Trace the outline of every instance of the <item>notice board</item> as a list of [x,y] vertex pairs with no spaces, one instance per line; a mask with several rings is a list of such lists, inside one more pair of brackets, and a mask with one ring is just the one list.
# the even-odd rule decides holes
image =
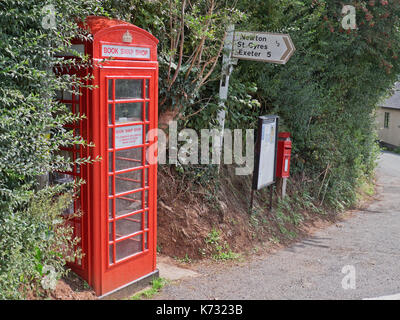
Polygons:
[[279,117],[274,115],[270,116],[263,116],[259,117],[255,154],[255,164],[253,178],[253,190],[259,190],[276,182],[276,170],[277,152],[278,130]]

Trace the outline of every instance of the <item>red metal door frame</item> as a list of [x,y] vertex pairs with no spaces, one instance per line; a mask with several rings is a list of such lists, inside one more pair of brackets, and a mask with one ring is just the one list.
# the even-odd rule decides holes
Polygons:
[[[80,240],[75,250],[79,247],[83,253],[82,258],[67,262],[67,265],[73,269],[78,275],[85,279],[88,279],[88,260],[87,253],[89,245],[88,241],[89,237],[88,202],[88,198],[86,195],[88,190],[89,170],[87,165],[79,165],[75,163],[70,172],[56,172],[51,175],[58,174],[70,175],[74,179],[84,179],[86,183],[82,184],[79,188],[79,192],[75,197],[72,206],[75,213],[79,212],[81,214],[71,220],[66,219],[66,223],[73,226],[73,237],[81,239]],[[87,96],[85,92],[86,88],[79,88],[81,96],[65,92],[60,92],[61,95],[57,98],[59,102],[69,106],[71,113],[78,115],[88,115],[88,105],[86,100]],[[63,127],[68,130],[73,130],[74,135],[83,137],[85,141],[88,134],[88,125],[87,118],[82,118],[79,122],[69,123]],[[75,162],[77,158],[86,158],[88,154],[88,149],[82,145],[78,148],[74,147],[62,147],[59,149],[72,155],[72,160]],[[55,72],[58,76],[67,73],[82,78],[86,75],[87,70],[79,70],[72,68],[66,71],[61,68],[56,68]]]
[[[145,223],[142,219],[143,238],[147,234],[147,249],[142,252],[119,261],[115,261],[116,243],[123,240],[117,239],[115,231],[118,218],[114,215],[109,221],[109,200],[112,200],[114,211],[116,199],[122,194],[115,196],[115,183],[113,187],[114,195],[109,196],[109,188],[108,184],[109,176],[117,176],[128,171],[119,171],[113,174],[109,173],[109,133],[110,129],[115,133],[116,128],[130,127],[133,123],[121,124],[109,124],[108,80],[117,79],[148,79],[150,91],[149,98],[149,118],[141,122],[134,122],[134,125],[141,125],[148,130],[157,128],[158,71],[157,64],[129,63],[129,67],[120,68],[120,66],[99,68],[95,72],[99,88],[95,90],[93,110],[91,121],[95,145],[93,156],[100,155],[103,160],[93,166],[91,195],[92,201],[92,251],[92,270],[91,283],[94,287],[97,294],[102,295],[127,284],[154,271],[156,267],[156,202],[157,180],[157,164],[149,164],[144,167],[142,176],[144,180],[144,171],[148,168],[148,186],[137,192],[142,192],[142,201],[143,203],[146,190],[148,193],[148,209],[143,208],[141,213],[143,218],[147,211],[148,223],[147,228],[143,228]],[[114,261],[109,261],[109,226],[112,226],[112,246]],[[144,150],[156,141],[149,141],[143,145],[142,160],[146,159]],[[145,103],[143,103],[143,117],[146,112]],[[118,152],[132,148],[118,148]],[[146,130],[142,130],[144,140]],[[115,145],[112,150],[116,153]],[[145,96],[142,102],[147,101]]]

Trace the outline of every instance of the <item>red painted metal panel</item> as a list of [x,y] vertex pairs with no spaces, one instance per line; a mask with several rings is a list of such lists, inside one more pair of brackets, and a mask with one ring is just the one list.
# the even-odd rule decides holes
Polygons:
[[[110,185],[101,192],[102,199],[96,200],[103,205],[100,219],[102,220],[101,235],[95,240],[102,244],[101,252],[102,275],[100,294],[104,294],[150,273],[155,270],[155,242],[156,228],[155,221],[156,209],[154,205],[156,197],[156,188],[154,181],[156,165],[145,164],[145,150],[152,142],[145,143],[145,126],[149,124],[149,129],[156,128],[153,120],[157,117],[155,99],[156,93],[155,89],[157,65],[153,64],[145,69],[136,70],[131,64],[124,69],[120,69],[109,67],[103,68],[100,72],[100,95],[102,99],[99,106],[105,116],[109,115],[108,107],[111,101],[113,111],[111,125],[109,120],[103,119],[103,127],[112,130],[113,140],[109,137],[108,129],[103,131],[101,140],[107,142],[102,147],[102,158],[106,159],[105,167],[99,177],[102,180],[97,183],[107,186],[109,177],[113,182],[110,195]],[[141,101],[142,115],[142,121],[120,124],[116,123],[115,106],[121,101],[125,102],[130,100],[121,100],[116,103],[115,93],[116,83],[118,79],[143,81],[142,89],[147,78],[150,82],[151,91],[148,99],[143,96],[142,99],[132,99],[133,102]],[[143,127],[142,140],[140,145],[116,148],[115,128],[125,128],[132,124]],[[116,226],[118,222],[124,221],[126,216],[139,215],[144,216],[147,211],[148,222],[145,228],[143,218],[141,228],[135,233],[130,233],[117,239],[116,232]],[[141,166],[123,170],[115,170],[117,158],[115,154],[119,151],[139,150],[141,148],[142,161]],[[127,190],[116,194],[116,177],[120,177],[125,173],[139,172],[143,169],[142,184],[138,190]],[[129,196],[141,193],[142,208],[138,210],[116,217],[116,201],[122,199],[130,200]],[[142,237],[140,248],[125,257],[117,261],[117,252],[118,246],[129,241],[133,241],[137,237]],[[149,121],[145,120],[145,101],[150,103],[149,109],[150,115]],[[112,81],[113,95],[112,100],[106,99],[109,94],[108,81]],[[149,171],[149,182],[147,188],[145,184],[143,168]],[[148,191],[148,210],[144,209],[145,191]],[[103,200],[112,201],[112,211],[108,203],[104,203]],[[148,237],[146,250],[144,246],[144,237]],[[105,145],[111,140],[113,142],[112,147]],[[112,156],[112,164],[110,167],[110,152]],[[109,220],[110,211],[114,212]]]

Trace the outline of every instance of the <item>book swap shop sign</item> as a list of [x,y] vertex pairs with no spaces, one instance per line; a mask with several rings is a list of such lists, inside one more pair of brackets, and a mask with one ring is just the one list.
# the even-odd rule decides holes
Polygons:
[[109,45],[102,45],[102,56],[105,57],[125,58],[140,59],[150,59],[150,48],[136,47],[127,46]]
[[119,127],[115,128],[115,148],[122,148],[138,146],[143,144],[143,126],[141,125],[135,125],[131,126]]
[[272,63],[281,64],[285,64],[290,58],[296,50],[289,35],[285,34],[254,32],[235,32],[234,36],[232,57],[239,59],[252,60]]

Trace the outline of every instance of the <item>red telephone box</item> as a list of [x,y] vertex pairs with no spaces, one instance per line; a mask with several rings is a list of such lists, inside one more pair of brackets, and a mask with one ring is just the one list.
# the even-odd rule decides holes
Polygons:
[[157,168],[155,163],[146,160],[146,151],[155,141],[147,141],[146,132],[157,127],[158,85],[157,39],[149,33],[131,24],[121,21],[100,17],[89,16],[83,25],[91,34],[93,39],[89,42],[74,41],[74,48],[88,54],[92,60],[91,70],[78,71],[83,75],[92,74],[94,78],[86,83],[97,87],[95,89],[81,88],[81,96],[61,94],[59,99],[64,103],[69,104],[74,111],[86,114],[86,119],[69,128],[96,146],[95,147],[62,150],[74,158],[89,156],[93,159],[100,155],[101,161],[80,168],[76,164],[72,172],[56,174],[55,181],[81,177],[86,181],[80,191],[80,198],[75,201],[73,210],[81,209],[83,215],[73,221],[76,235],[81,238],[80,246],[84,254],[82,259],[71,264],[71,268],[91,285],[98,296],[103,296],[144,278],[159,275],[156,266],[156,212]]

